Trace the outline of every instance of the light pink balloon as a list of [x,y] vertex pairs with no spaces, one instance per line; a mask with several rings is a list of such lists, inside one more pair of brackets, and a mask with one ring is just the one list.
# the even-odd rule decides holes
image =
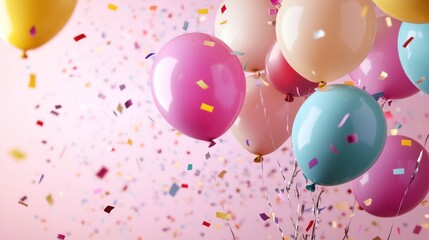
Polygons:
[[365,87],[367,92],[371,94],[382,92],[384,92],[384,97],[388,99],[400,99],[408,97],[415,94],[419,91],[408,78],[404,71],[400,62],[397,47],[398,32],[402,22],[389,17],[379,17],[377,20],[377,31],[375,41],[370,52],[366,58],[358,67],[349,74],[352,79],[357,83],[360,81],[360,85]]
[[410,138],[402,136],[388,136],[384,149],[376,163],[364,174],[352,182],[352,191],[359,205],[367,212],[373,215],[381,217],[392,217],[396,216],[401,202],[416,167],[416,164],[421,153],[421,158],[417,173],[409,188],[400,210],[399,215],[409,212],[419,204],[426,196],[429,190],[429,155],[425,148],[416,141]]
[[226,44],[216,37],[201,33],[189,33],[180,36],[167,43],[157,54],[151,70],[151,88],[155,103],[164,118],[175,128],[182,133],[193,138],[210,141],[220,136],[230,128],[242,108],[246,91],[245,78],[240,62],[236,56],[231,54],[231,50]]
[[[253,75],[247,77],[247,86],[245,102],[240,114],[232,127],[231,131],[239,143],[248,151],[256,155],[266,155],[278,149],[290,136],[294,119],[299,108],[304,101],[304,97],[298,97],[292,102],[286,102],[282,93],[278,91],[271,85],[266,85]],[[260,78],[266,82],[265,76],[263,74]]]

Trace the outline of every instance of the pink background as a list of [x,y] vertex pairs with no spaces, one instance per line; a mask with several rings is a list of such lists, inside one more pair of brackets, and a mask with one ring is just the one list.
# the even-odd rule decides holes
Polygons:
[[[260,165],[253,163],[253,157],[240,146],[229,132],[219,139],[217,145],[208,150],[206,142],[197,141],[176,133],[161,117],[153,102],[149,85],[149,71],[154,58],[144,59],[151,52],[157,52],[164,43],[185,32],[182,28],[184,21],[190,22],[188,32],[198,31],[213,34],[215,12],[222,1],[99,1],[81,0],[68,24],[52,41],[35,51],[30,51],[28,60],[20,60],[20,52],[5,42],[0,43],[0,239],[56,239],[58,233],[70,239],[233,239],[226,220],[216,218],[216,212],[229,212],[232,216],[230,224],[237,239],[280,239],[280,232],[271,220],[263,221],[258,214],[271,211],[264,196],[264,179],[268,198],[286,236],[293,232],[290,218],[296,220],[297,200],[292,192],[290,203],[286,194],[281,198],[274,190],[285,185],[276,161],[289,170],[284,172],[286,179],[290,179],[294,161],[290,151],[290,139],[282,149],[266,157],[263,174]],[[429,239],[429,219],[425,219],[425,214],[429,214],[429,208],[421,205],[411,212],[395,219],[385,219],[374,217],[356,209],[352,218],[353,196],[347,192],[349,183],[341,186],[326,188],[322,198],[320,220],[317,231],[317,239],[343,239],[345,227],[351,219],[349,236],[353,239],[387,239],[390,227],[394,223],[391,239]],[[429,128],[429,96],[420,93],[410,98],[394,102],[390,107],[386,104],[383,109],[394,117],[388,120],[389,130],[395,127],[398,122],[402,124],[399,134],[411,137],[423,144]],[[311,199],[317,196],[306,191],[303,176],[299,175],[298,188],[301,192],[300,201],[308,210],[313,206]],[[309,210],[300,221],[300,236],[314,216]],[[181,188],[174,197],[167,193],[174,182],[178,185],[188,184],[189,188]],[[10,153],[14,148],[26,154],[25,160],[15,160]],[[120,114],[117,109],[118,103],[123,106],[129,98],[134,104]],[[36,75],[37,85],[34,90],[28,87],[30,73]],[[103,165],[110,170],[102,180],[96,174]],[[88,37],[76,43],[72,38],[82,33]],[[106,7],[108,3],[118,4],[118,11],[112,11]],[[209,14],[203,16],[198,14],[199,8],[209,8]],[[110,214],[103,211],[108,204],[115,207]],[[419,234],[412,234],[417,225],[424,227]],[[228,171],[222,179],[216,176],[223,170]],[[51,206],[46,199],[50,193],[54,201]],[[18,203],[25,196],[28,207]],[[210,227],[202,226],[203,220],[212,223]],[[45,122],[42,128],[35,123],[39,120]],[[148,10],[151,5],[158,5],[155,11]],[[188,164],[193,164],[193,170],[187,171]],[[123,84],[127,87],[123,91],[118,87]],[[58,111],[59,115],[51,114],[52,110]],[[62,109],[55,109],[55,105],[61,105]],[[194,175],[196,170],[202,173],[198,176]],[[207,151],[212,156],[206,160]],[[38,184],[42,174],[45,178]],[[98,97],[101,92],[105,99]],[[387,184],[386,188],[395,187]]]

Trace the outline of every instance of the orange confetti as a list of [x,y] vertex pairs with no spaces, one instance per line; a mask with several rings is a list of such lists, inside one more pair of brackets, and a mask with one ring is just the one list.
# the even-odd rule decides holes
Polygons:
[[156,11],[157,9],[157,5],[151,5],[149,9],[151,11]]
[[208,112],[213,112],[214,108],[213,106],[203,103],[202,102],[200,109]]
[[218,175],[219,178],[223,178],[224,176],[227,172],[228,171],[222,170]]

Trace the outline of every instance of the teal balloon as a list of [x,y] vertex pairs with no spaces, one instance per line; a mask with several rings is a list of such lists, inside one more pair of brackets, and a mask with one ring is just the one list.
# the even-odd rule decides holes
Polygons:
[[408,77],[415,86],[427,94],[429,94],[429,24],[415,24],[403,22],[401,25],[398,37],[398,50],[401,64]]
[[306,178],[316,184],[328,186],[337,185],[351,181],[364,173],[376,162],[384,147],[387,135],[387,126],[383,111],[373,97],[357,87],[340,84],[327,86],[328,91],[318,91],[312,94],[302,105],[295,118],[292,130],[292,144],[296,159]]

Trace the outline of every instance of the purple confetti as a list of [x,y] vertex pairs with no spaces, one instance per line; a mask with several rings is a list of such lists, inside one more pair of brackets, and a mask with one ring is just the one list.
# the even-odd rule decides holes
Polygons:
[[127,109],[131,106],[133,105],[131,104],[133,104],[131,99],[129,99],[129,100],[124,103],[126,104],[124,104]]
[[61,234],[58,234],[57,237],[57,239],[64,240],[65,239],[65,235]]
[[267,221],[266,220],[270,219],[270,217],[264,213],[261,213],[260,216],[263,221]]
[[338,150],[337,150],[333,144],[330,144],[331,149],[335,154],[339,154]]
[[39,180],[38,184],[39,184],[43,181],[44,177],[44,174],[42,174]]
[[318,164],[318,159],[317,158],[313,158],[309,163],[309,168],[311,169]]
[[154,55],[156,53],[150,53],[144,58],[147,59]]
[[31,37],[34,37],[36,34],[36,30],[35,26],[32,26],[29,31]]
[[122,91],[127,87],[123,84],[119,86],[120,90]]

